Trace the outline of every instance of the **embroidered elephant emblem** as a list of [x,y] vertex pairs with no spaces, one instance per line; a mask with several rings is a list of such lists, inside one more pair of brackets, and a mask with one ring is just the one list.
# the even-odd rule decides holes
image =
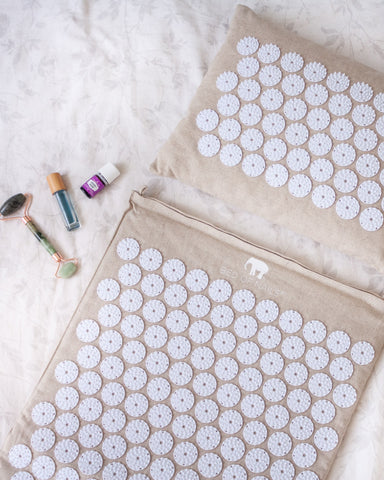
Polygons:
[[269,271],[269,269],[268,265],[264,262],[255,258],[256,257],[250,257],[247,261],[244,266],[244,268],[247,272],[247,265],[251,265],[250,269],[249,274],[253,276],[258,272],[257,279],[262,279],[265,274]]

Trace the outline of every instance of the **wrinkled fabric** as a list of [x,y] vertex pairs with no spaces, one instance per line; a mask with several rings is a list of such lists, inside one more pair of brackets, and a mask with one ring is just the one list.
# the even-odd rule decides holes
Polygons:
[[[19,222],[0,223],[0,383],[0,442],[4,440],[50,359],[127,206],[131,191],[149,183],[151,192],[189,212],[258,243],[285,254],[325,273],[338,272],[339,276],[382,294],[384,290],[384,278],[373,271],[319,245],[285,231],[258,218],[230,208],[202,193],[174,181],[152,178],[147,170],[160,148],[183,115],[207,68],[223,42],[236,3],[231,0],[189,1],[72,1],[38,2],[34,0],[4,0],[0,6],[0,195],[0,203],[17,192],[31,192],[34,198],[30,214],[63,255],[79,257],[80,270],[72,279],[59,281],[54,278],[55,264]],[[384,4],[373,0],[301,1],[243,1],[259,14],[339,53],[383,71],[384,36],[379,18],[383,18]],[[384,466],[382,433],[384,426],[384,360],[380,358],[329,476],[331,480],[381,479]],[[44,176],[55,171],[62,172],[83,226],[77,232],[66,232]],[[110,160],[121,169],[121,177],[93,200],[87,199],[79,190],[80,185]]]

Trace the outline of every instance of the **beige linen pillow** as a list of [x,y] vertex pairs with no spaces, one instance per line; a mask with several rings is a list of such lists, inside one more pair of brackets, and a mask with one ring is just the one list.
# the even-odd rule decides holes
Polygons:
[[362,260],[380,270],[384,270],[383,188],[384,134],[384,76],[369,68],[334,54],[310,42],[278,28],[255,15],[253,11],[238,5],[225,42],[211,66],[191,104],[189,112],[160,151],[151,171],[158,174],[177,178],[217,197],[263,216],[267,219]]

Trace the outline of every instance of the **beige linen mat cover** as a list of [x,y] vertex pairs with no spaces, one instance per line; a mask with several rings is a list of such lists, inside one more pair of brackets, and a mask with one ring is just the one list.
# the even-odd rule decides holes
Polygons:
[[325,479],[383,344],[383,301],[373,295],[345,286],[178,211],[156,200],[133,193],[129,207],[49,365],[6,442],[0,461],[1,479],[24,480],[75,480],[80,479],[126,480],[156,480],[212,478],[235,479],[308,480]]

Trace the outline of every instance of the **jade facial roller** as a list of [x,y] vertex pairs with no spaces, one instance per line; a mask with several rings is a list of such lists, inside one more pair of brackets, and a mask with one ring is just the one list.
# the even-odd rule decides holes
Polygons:
[[[0,208],[0,220],[5,221],[15,219],[21,219],[35,237],[58,264],[55,276],[59,278],[69,278],[76,272],[77,268],[78,260],[74,258],[69,259],[65,259],[39,230],[28,215],[28,211],[32,200],[32,195],[19,193],[8,199]],[[25,203],[23,215],[17,216],[12,216],[12,214],[19,210]]]

